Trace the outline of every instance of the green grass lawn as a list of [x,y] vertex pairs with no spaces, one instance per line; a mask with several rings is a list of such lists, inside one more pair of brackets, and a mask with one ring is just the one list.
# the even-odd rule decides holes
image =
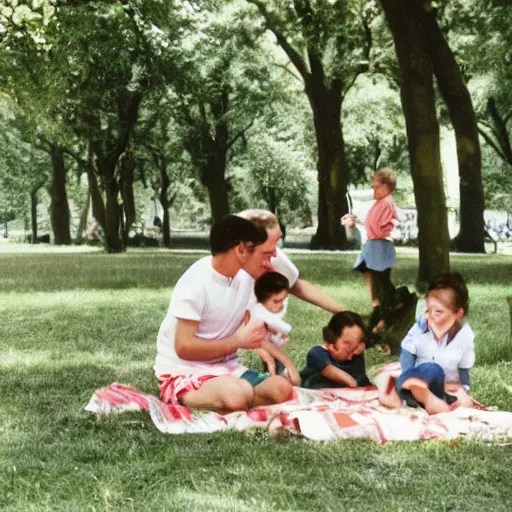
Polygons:
[[[136,250],[121,255],[89,254],[0,254],[0,510],[5,511],[87,511],[249,511],[383,510],[512,511],[512,441],[484,443],[480,441],[392,443],[381,447],[370,441],[342,441],[323,445],[300,438],[273,439],[264,432],[223,432],[210,435],[167,436],[158,432],[145,412],[99,417],[82,411],[94,391],[117,380],[157,395],[158,389],[153,373],[157,330],[165,314],[174,282],[199,255]],[[471,299],[469,322],[476,333],[477,364],[472,372],[474,397],[483,402],[512,412],[512,345],[506,296],[512,294],[512,256],[462,257],[452,256],[452,268],[466,275]],[[351,271],[354,255],[299,255],[292,256],[303,277],[317,284],[347,306],[367,316],[370,310],[362,276]],[[307,349],[321,341],[321,326],[328,322],[329,314],[292,298],[287,319],[294,326],[288,351],[297,365],[302,367]],[[401,255],[394,282],[411,286],[418,268],[415,255]],[[373,348],[366,357],[370,367],[390,360]],[[247,354],[247,361],[257,361]]]

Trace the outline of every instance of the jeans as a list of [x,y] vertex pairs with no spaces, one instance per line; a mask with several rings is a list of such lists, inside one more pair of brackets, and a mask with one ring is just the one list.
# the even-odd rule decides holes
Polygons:
[[444,370],[436,363],[423,363],[418,366],[404,372],[400,375],[396,381],[396,388],[400,395],[403,383],[408,379],[414,377],[422,380],[426,382],[430,391],[439,398],[445,400],[445,394],[444,389],[445,377]]

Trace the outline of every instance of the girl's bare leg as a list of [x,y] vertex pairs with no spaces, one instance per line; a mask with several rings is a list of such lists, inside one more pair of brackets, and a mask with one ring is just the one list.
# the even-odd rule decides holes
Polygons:
[[364,279],[368,287],[370,299],[371,304],[374,308],[380,305],[379,299],[375,297],[373,287],[372,276],[370,271],[367,271],[363,273],[363,275]]
[[385,372],[383,372],[375,377],[374,382],[378,390],[379,394],[379,402],[383,405],[390,408],[399,408],[403,407],[402,402],[399,397],[395,387],[395,378]]
[[450,411],[450,408],[446,402],[435,395],[429,390],[426,382],[418,378],[408,378],[403,384],[402,388],[410,390],[415,399],[423,405],[426,411],[430,414],[436,414]]

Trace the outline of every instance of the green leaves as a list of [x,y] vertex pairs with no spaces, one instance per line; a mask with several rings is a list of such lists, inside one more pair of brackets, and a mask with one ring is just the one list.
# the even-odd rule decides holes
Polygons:
[[25,41],[24,46],[31,45],[39,50],[48,48],[46,37],[46,31],[48,26],[54,19],[56,11],[56,0],[35,0],[31,2],[25,2],[17,0],[5,0],[0,6],[0,35],[5,43],[16,46],[20,45],[21,40]]

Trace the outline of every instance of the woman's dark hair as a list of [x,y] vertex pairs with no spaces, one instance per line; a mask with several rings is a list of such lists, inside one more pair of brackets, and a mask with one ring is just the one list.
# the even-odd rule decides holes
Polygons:
[[351,311],[342,311],[333,315],[327,326],[323,327],[323,339],[328,343],[335,343],[336,341],[341,335],[345,327],[349,327],[356,326],[360,327],[364,334],[363,342],[366,343],[367,329],[360,315]]
[[427,298],[431,291],[446,289],[452,289],[454,300],[452,306],[448,306],[456,313],[462,307],[466,316],[468,314],[469,306],[469,293],[465,282],[461,274],[454,272],[452,273],[444,273],[436,277],[433,282],[429,285],[427,293]]
[[213,255],[227,252],[242,242],[251,252],[255,247],[264,243],[267,239],[267,233],[265,229],[257,226],[253,223],[241,217],[233,215],[229,215],[212,226],[210,233],[210,248]]
[[282,292],[284,290],[289,290],[289,281],[285,276],[277,272],[267,272],[258,278],[255,283],[254,292],[259,303],[263,302],[272,295]]

